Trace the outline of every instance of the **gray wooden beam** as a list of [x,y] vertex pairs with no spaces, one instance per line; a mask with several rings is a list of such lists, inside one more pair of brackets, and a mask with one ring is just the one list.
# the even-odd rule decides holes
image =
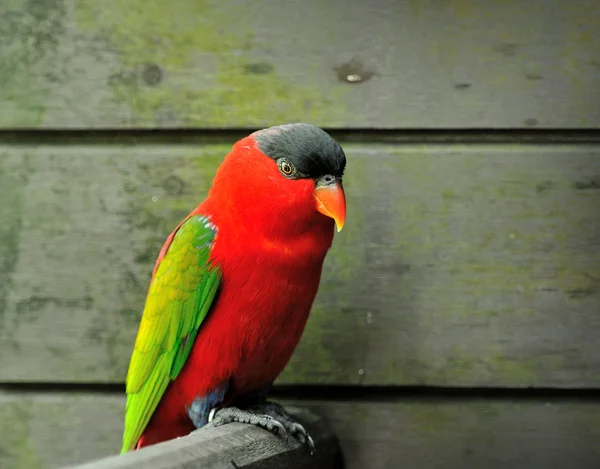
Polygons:
[[165,469],[199,468],[204,469],[274,469],[278,468],[295,469],[330,469],[342,467],[342,459],[338,440],[329,426],[315,414],[307,410],[289,407],[287,410],[305,426],[315,441],[316,451],[314,456],[310,456],[308,449],[290,435],[286,441],[267,431],[251,425],[232,423],[221,427],[208,429],[180,438],[134,451],[118,456],[113,456],[75,466],[71,466],[67,469],[132,469],[136,468]]

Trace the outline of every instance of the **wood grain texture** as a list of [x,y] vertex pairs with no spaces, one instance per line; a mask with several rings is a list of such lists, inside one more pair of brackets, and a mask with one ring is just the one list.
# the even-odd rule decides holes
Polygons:
[[[337,235],[326,263],[321,287],[301,344],[278,382],[332,384],[593,387],[600,386],[600,356],[597,343],[600,324],[600,145],[345,145],[349,161],[345,181],[348,203],[347,226]],[[205,195],[216,168],[229,145],[178,145],[82,146],[75,141],[70,145],[0,147],[0,279],[0,382],[123,382],[154,260],[167,234]]]
[[179,469],[196,467],[206,469],[342,469],[342,462],[339,444],[330,427],[323,422],[318,416],[304,409],[290,408],[289,412],[307,429],[315,443],[315,453],[312,457],[305,446],[301,444],[293,437],[289,437],[287,441],[255,426],[233,423],[216,428],[206,429],[183,438],[173,440],[119,456],[113,456],[71,467],[69,469],[136,469],[141,467],[151,469]]
[[59,0],[43,1],[5,0],[0,7],[0,107],[0,128],[259,127],[282,121],[308,121],[325,127],[436,128],[599,127],[600,117],[597,84],[600,80],[600,6],[596,0],[571,1],[567,0],[460,0],[358,1],[284,0],[247,1],[183,0],[172,4],[159,0]]
[[[312,410],[328,422],[340,441],[346,469],[395,469],[399,467],[449,469],[504,469],[508,467],[581,468],[596,468],[600,457],[600,448],[597,444],[600,434],[600,403],[567,400],[537,401],[526,399],[505,400],[399,399],[382,402],[298,401],[293,404]],[[117,396],[59,394],[18,396],[0,394],[0,467],[19,469],[53,469],[117,454],[120,445],[124,399]]]

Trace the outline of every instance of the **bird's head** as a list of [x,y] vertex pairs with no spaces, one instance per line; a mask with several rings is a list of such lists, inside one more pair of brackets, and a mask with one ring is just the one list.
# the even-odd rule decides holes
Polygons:
[[287,228],[305,230],[313,224],[333,228],[334,221],[338,231],[342,229],[346,216],[346,205],[342,179],[346,164],[346,157],[340,145],[325,131],[315,126],[304,123],[295,123],[262,129],[237,142],[219,168],[211,192],[229,205],[246,224],[278,231]]

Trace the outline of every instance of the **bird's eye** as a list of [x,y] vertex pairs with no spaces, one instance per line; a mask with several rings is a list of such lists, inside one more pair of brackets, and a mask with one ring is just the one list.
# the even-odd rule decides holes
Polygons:
[[294,169],[293,165],[286,160],[282,159],[279,164],[280,170],[283,174],[287,176],[291,176],[293,174],[294,170]]

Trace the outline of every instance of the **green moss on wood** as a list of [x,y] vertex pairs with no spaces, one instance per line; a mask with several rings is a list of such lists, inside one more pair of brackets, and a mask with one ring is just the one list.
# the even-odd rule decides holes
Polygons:
[[0,337],[12,341],[11,334],[6,335],[5,313],[7,306],[8,296],[11,290],[12,276],[16,266],[20,245],[19,245],[22,226],[24,189],[24,181],[15,172],[15,168],[10,165],[10,156],[0,150],[0,273]]
[[84,393],[37,393],[17,394],[0,392],[0,467],[19,469],[49,469],[59,467],[65,467],[90,461],[118,453],[123,420],[124,396],[113,396]]
[[[339,95],[325,98],[315,85],[293,83],[270,63],[253,61],[254,36],[251,26],[253,8],[226,6],[204,0],[185,0],[168,4],[158,0],[137,0],[126,2],[108,0],[101,4],[93,0],[77,0],[77,27],[91,35],[103,32],[116,51],[121,69],[110,71],[107,78],[114,99],[130,108],[132,125],[144,125],[159,124],[192,126],[196,125],[221,127],[267,125],[289,120],[334,121],[344,115],[344,107]],[[233,19],[244,18],[242,22]]]
[[18,402],[4,403],[0,402],[0,467],[19,469],[40,469],[44,466],[36,450],[36,446],[31,426],[33,418],[30,407],[31,401],[27,399],[23,399]]
[[48,87],[42,85],[42,81],[55,83],[61,80],[61,62],[58,58],[58,44],[64,32],[64,24],[66,9],[64,0],[34,0],[30,1],[11,0],[3,1],[0,7],[0,53],[0,101],[2,108],[0,115],[0,128],[27,127],[37,127],[43,123],[46,103],[49,95]]

